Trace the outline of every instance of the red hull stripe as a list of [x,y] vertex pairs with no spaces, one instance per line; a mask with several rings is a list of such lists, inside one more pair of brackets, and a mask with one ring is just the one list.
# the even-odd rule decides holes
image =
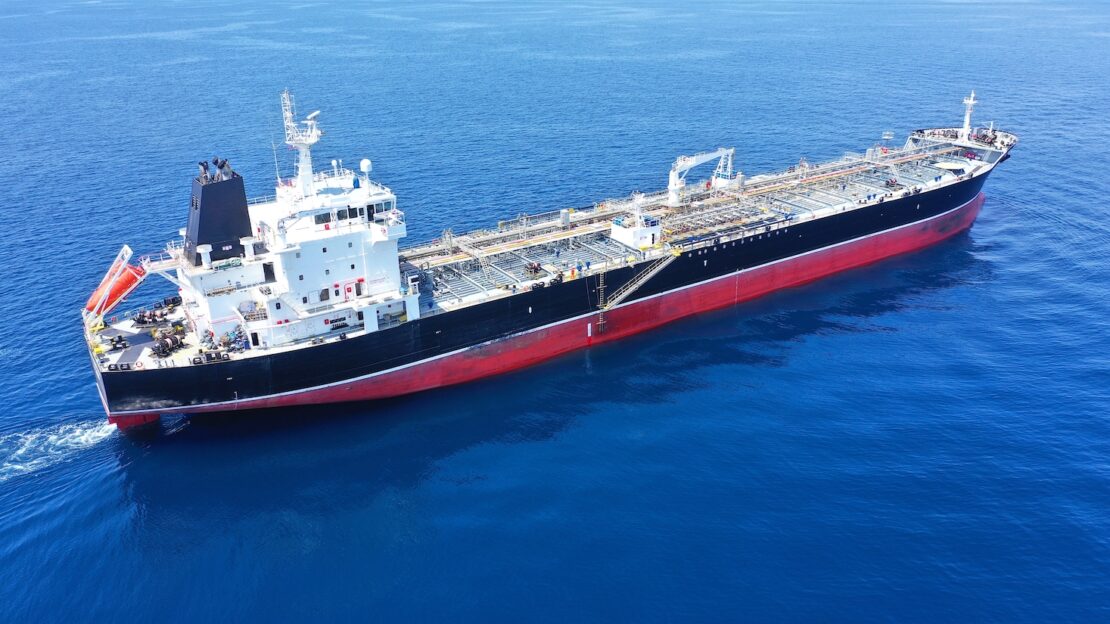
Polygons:
[[125,427],[148,422],[160,413],[193,413],[368,400],[391,397],[473,380],[526,367],[571,351],[627,337],[696,313],[737,304],[780,289],[800,285],[840,272],[935,244],[969,228],[980,211],[985,196],[981,194],[968,203],[931,218],[833,245],[626,303],[606,312],[606,329],[602,335],[597,332],[595,312],[363,377],[313,388],[240,401],[139,412],[118,412],[109,415],[109,421]]

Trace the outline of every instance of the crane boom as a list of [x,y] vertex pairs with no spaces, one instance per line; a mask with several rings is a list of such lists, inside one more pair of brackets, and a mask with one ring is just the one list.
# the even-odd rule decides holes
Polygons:
[[681,200],[681,192],[685,185],[685,178],[688,171],[696,167],[714,160],[719,160],[718,165],[712,180],[714,186],[726,184],[732,177],[733,159],[735,148],[720,148],[714,151],[700,153],[690,156],[682,155],[676,159],[670,170],[668,188],[668,205],[677,206]]

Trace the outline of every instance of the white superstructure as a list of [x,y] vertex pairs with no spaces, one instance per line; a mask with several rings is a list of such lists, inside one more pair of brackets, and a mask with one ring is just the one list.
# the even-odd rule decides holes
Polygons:
[[398,260],[398,241],[406,235],[405,217],[390,189],[369,179],[370,161],[363,160],[358,174],[333,161],[327,170],[312,171],[311,146],[323,135],[316,122],[317,112],[297,124],[290,94],[285,91],[282,98],[287,143],[299,151],[296,177],[278,180],[274,196],[247,205],[253,235],[241,238],[242,256],[212,262],[210,245],[199,245],[200,265],[191,262],[182,243],[173,243],[162,257],[144,259],[143,267],[178,284],[184,312],[198,335],[218,342],[223,336],[248,341],[252,347],[277,347],[316,337],[337,335],[344,328],[357,326],[368,331],[419,317],[417,284],[402,284]]

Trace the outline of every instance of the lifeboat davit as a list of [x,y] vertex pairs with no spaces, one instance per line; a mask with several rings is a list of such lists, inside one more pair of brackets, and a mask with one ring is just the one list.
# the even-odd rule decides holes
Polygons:
[[105,314],[116,306],[142,282],[146,273],[143,268],[129,263],[130,255],[130,249],[125,246],[94,292],[90,296],[85,307],[86,311],[98,315]]

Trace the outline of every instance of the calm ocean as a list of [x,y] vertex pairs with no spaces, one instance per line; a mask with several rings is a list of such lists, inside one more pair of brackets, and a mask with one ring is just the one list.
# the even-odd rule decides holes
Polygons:
[[[579,621],[1107,622],[1110,618],[1110,182],[1110,4],[1101,2],[927,1],[573,2],[368,3],[44,0],[0,5],[0,622],[317,620],[574,622]],[[318,161],[373,159],[375,178],[392,187],[409,218],[410,242],[515,216],[662,188],[675,155],[736,145],[738,167],[751,174],[868,147],[885,132],[961,123],[961,99],[974,88],[982,102],[975,117],[1018,133],[1023,143],[987,182],[985,210],[971,232],[930,249],[487,381],[384,402],[169,422],[150,439],[129,439],[105,424],[76,314],[121,243],[155,251],[183,225],[195,162],[219,154],[244,174],[250,195],[271,193],[273,140],[280,141],[279,91],[291,88],[303,113],[322,108]]]

